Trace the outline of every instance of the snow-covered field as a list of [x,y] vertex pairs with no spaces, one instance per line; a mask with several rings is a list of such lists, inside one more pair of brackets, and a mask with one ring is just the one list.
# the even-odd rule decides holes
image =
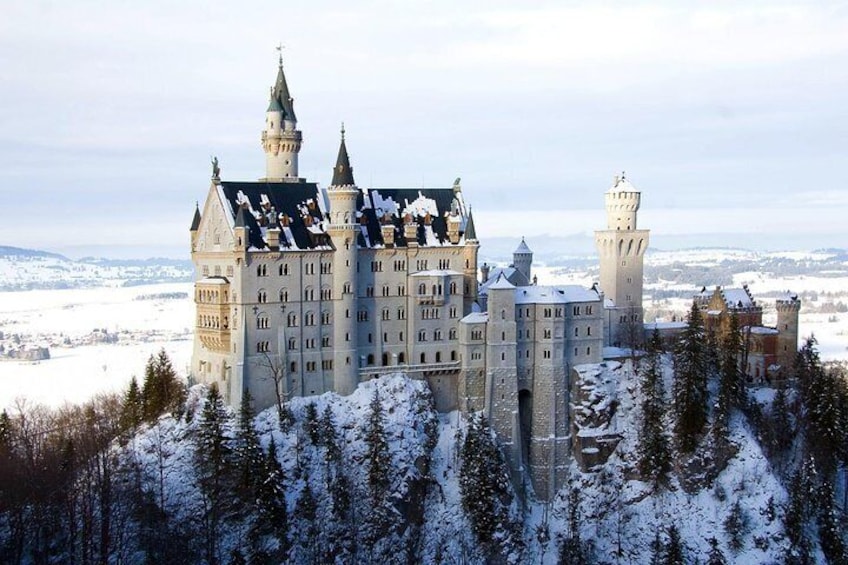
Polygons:
[[[105,287],[88,289],[42,290],[0,293],[0,330],[8,347],[15,335],[24,345],[49,347],[51,359],[33,362],[10,360],[0,361],[0,407],[6,407],[20,399],[55,406],[67,402],[82,402],[97,393],[123,390],[133,375],[142,380],[146,358],[164,348],[171,358],[177,371],[183,375],[190,361],[194,308],[191,283],[174,283],[127,287]],[[156,298],[157,295],[185,296],[180,298]],[[103,336],[109,336],[110,342],[105,342]]]

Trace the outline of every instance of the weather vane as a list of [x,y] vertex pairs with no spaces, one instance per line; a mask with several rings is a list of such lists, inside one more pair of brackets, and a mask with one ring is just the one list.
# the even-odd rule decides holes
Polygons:
[[278,44],[275,49],[279,52],[279,63],[281,67],[282,65],[282,50],[284,49],[284,45],[280,42]]

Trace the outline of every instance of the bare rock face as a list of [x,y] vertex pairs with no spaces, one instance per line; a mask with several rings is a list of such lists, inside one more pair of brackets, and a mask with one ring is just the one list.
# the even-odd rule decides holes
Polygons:
[[583,472],[589,471],[606,462],[615,449],[622,437],[617,427],[616,413],[619,403],[616,392],[621,365],[617,361],[599,364],[579,365],[572,369],[572,384],[570,408],[570,417],[572,428],[572,451],[575,459]]

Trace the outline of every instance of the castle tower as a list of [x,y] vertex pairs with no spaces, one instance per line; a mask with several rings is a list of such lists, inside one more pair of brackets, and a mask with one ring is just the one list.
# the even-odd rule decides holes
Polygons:
[[785,371],[791,369],[794,363],[798,348],[799,324],[799,314],[801,302],[796,294],[789,294],[776,300],[778,338],[777,343],[777,356],[778,362]]
[[639,209],[641,193],[623,175],[615,177],[613,186],[605,195],[605,205],[607,217],[607,229],[595,231],[595,239],[600,261],[600,285],[605,295],[614,304],[606,312],[607,317],[605,343],[632,345],[635,337],[641,340],[641,329],[644,321],[642,304],[644,255],[649,243],[649,230],[637,230],[637,213]]
[[297,122],[293,107],[293,99],[290,94],[283,69],[282,55],[280,56],[276,81],[271,90],[269,104],[266,114],[265,124],[261,138],[262,146],[266,156],[266,176],[264,180],[273,182],[286,181],[294,182],[298,180],[298,156],[302,142],[302,134],[297,128]]
[[477,268],[477,258],[479,247],[479,243],[477,237],[472,214],[470,210],[469,211],[464,233],[465,242],[464,255],[465,261],[464,272],[464,283],[465,287],[463,309],[463,315],[466,315],[472,311],[473,304],[477,301],[478,293]]
[[335,257],[333,273],[334,302],[333,327],[333,343],[334,387],[336,392],[343,395],[351,394],[358,384],[357,325],[355,316],[357,291],[357,238],[359,227],[356,216],[359,191],[355,184],[345,141],[345,130],[342,124],[340,146],[331,184],[327,191],[330,203],[330,220],[328,231],[335,250]]
[[496,432],[512,469],[517,470],[520,465],[522,449],[521,444],[521,430],[519,418],[516,352],[515,287],[501,274],[498,279],[489,287],[488,306],[488,321],[486,329],[486,414],[493,428]]
[[533,253],[527,245],[523,237],[520,244],[513,254],[513,266],[526,277],[529,285],[531,279],[531,268],[533,256]]

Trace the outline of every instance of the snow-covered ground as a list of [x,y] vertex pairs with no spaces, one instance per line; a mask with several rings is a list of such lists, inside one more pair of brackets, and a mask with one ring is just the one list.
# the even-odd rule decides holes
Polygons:
[[[51,359],[32,362],[8,360],[0,361],[0,407],[8,406],[20,398],[53,406],[68,402],[81,402],[98,393],[123,390],[133,375],[142,380],[146,358],[164,348],[171,358],[177,371],[183,375],[190,361],[194,315],[191,283],[174,283],[126,287],[105,287],[88,289],[42,290],[0,293],[0,330],[8,344],[14,336],[24,345],[49,347]],[[105,344],[97,339],[105,333],[115,341]],[[165,295],[180,298],[161,298]]]

